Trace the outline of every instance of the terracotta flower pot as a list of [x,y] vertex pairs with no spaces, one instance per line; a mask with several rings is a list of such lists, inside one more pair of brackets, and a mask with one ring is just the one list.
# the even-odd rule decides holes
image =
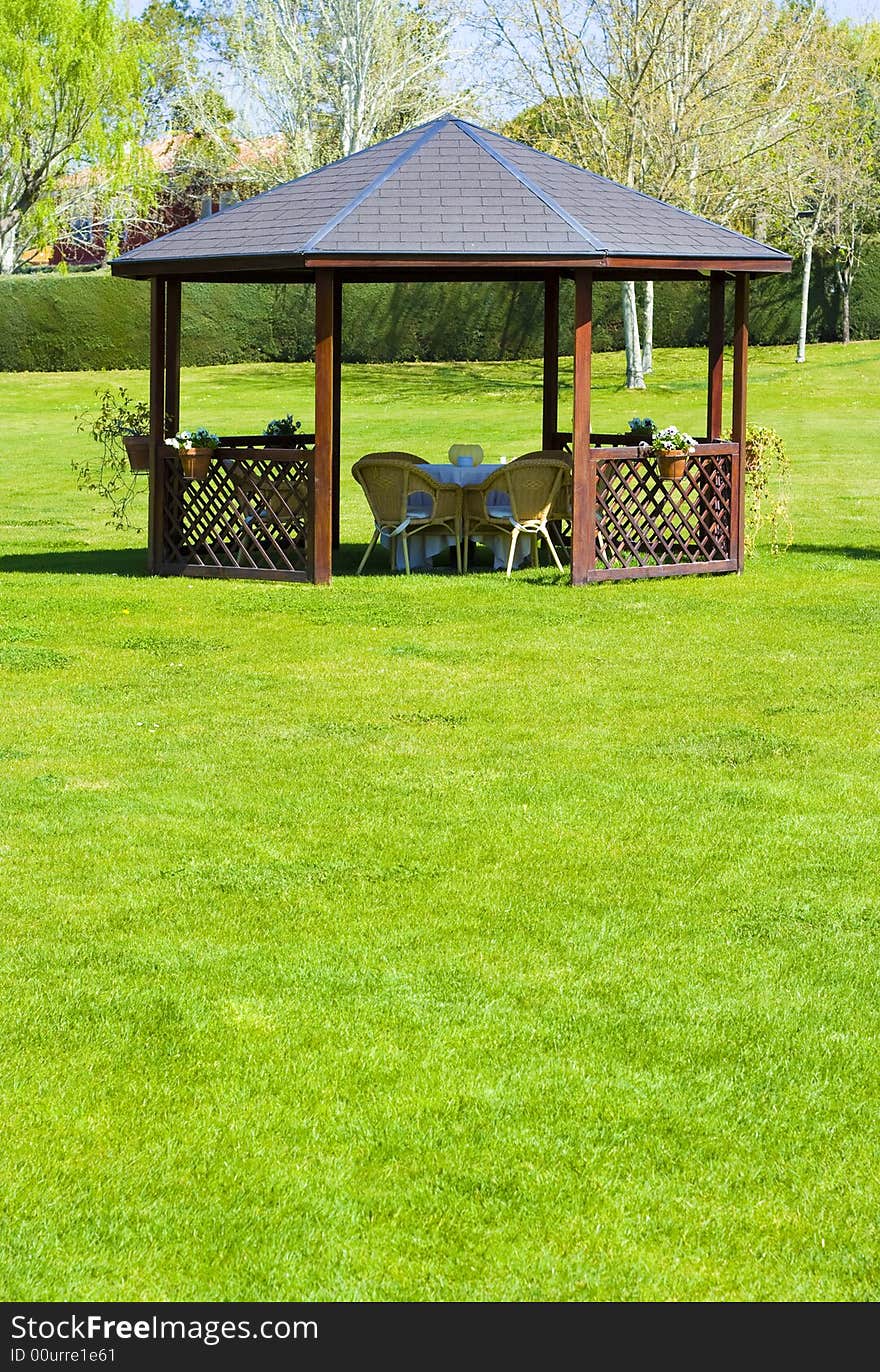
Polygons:
[[202,480],[206,478],[209,470],[213,448],[208,447],[204,448],[188,448],[179,450],[180,459],[184,477],[189,480]]
[[149,472],[149,438],[142,436],[124,436],[123,443],[128,457],[130,468],[133,473]]
[[687,453],[683,451],[670,451],[658,454],[657,458],[661,479],[665,481],[681,481],[685,474],[687,459]]

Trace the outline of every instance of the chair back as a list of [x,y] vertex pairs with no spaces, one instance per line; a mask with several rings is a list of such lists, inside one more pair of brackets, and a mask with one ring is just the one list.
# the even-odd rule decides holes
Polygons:
[[407,460],[392,457],[388,454],[371,454],[363,457],[353,465],[352,474],[361,486],[377,526],[396,525],[406,517],[408,477],[413,465]]
[[487,519],[497,518],[497,506],[494,512],[489,497],[496,491],[506,491],[510,504],[510,510],[515,521],[523,525],[543,523],[548,517],[558,494],[561,484],[570,469],[565,458],[551,460],[546,457],[528,459],[524,457],[508,465],[493,475],[482,488],[484,512]]
[[455,520],[460,516],[462,505],[462,488],[456,484],[439,482],[431,475],[414,466],[410,468],[407,487],[407,512],[410,516],[423,520],[435,519],[440,521]]
[[404,451],[390,451],[386,452],[377,452],[366,454],[361,460],[400,460],[418,464],[427,464],[427,460],[414,454]]
[[376,523],[383,526],[400,524],[407,517],[421,521],[456,518],[461,508],[461,487],[437,482],[433,477],[421,470],[423,463],[395,458],[387,454],[371,454],[363,457],[353,465],[352,473],[362,488]]
[[560,450],[537,450],[523,454],[513,460],[513,464],[524,461],[543,460],[562,461],[569,469],[571,466],[571,459],[569,455]]

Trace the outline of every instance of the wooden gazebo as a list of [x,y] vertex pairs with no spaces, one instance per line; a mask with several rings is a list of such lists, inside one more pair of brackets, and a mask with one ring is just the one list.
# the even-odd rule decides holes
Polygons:
[[[449,115],[404,133],[126,253],[111,264],[115,276],[151,279],[151,427],[149,563],[152,572],[330,581],[333,549],[339,542],[342,283],[458,280],[543,281],[545,290],[542,448],[570,447],[573,469],[571,572],[573,584],[628,577],[742,569],[749,280],[753,274],[790,271],[791,257],[752,239]],[[315,435],[303,435],[295,448],[272,447],[254,434],[225,437],[205,482],[186,483],[164,439],[179,426],[181,285],[186,281],[315,283]],[[590,400],[593,282],[594,280],[707,280],[709,295],[709,347],[706,430],[679,483],[665,483],[627,436],[590,433]],[[558,431],[559,290],[562,277],[573,278],[575,294],[573,417],[571,432]],[[721,441],[726,282],[735,281],[731,440]]]

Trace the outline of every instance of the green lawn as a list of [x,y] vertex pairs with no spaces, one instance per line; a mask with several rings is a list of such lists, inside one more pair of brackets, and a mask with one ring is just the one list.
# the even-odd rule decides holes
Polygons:
[[[345,550],[333,588],[145,578],[142,535],[111,532],[90,495],[74,491],[69,458],[87,448],[71,417],[103,376],[0,376],[0,916],[2,920],[0,1296],[8,1299],[867,1299],[879,1292],[877,1121],[880,1102],[880,711],[880,482],[876,446],[880,343],[816,347],[800,369],[788,349],[753,353],[750,418],[780,428],[793,455],[794,547],[777,560],[760,550],[743,575],[569,589],[553,571],[502,576],[349,576],[369,526],[350,477],[343,498]],[[345,465],[369,448],[403,446],[437,459],[453,439],[482,440],[490,456],[535,445],[540,411],[537,364],[347,367],[343,411]],[[185,374],[183,418],[236,432],[291,409],[311,426],[309,367],[241,366]],[[620,357],[596,359],[595,427],[616,427],[636,411],[702,429],[704,354],[662,352],[647,398],[619,390]]]

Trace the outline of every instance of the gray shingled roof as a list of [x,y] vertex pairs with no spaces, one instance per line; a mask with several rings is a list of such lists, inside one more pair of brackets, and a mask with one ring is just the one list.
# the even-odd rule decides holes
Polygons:
[[452,116],[445,116],[143,245],[117,259],[119,265],[149,267],[230,258],[249,258],[256,270],[262,257],[290,256],[292,267],[305,259],[383,255],[397,257],[479,256],[528,258],[561,257],[597,262],[607,257],[680,258],[788,262],[786,254],[692,214]]

